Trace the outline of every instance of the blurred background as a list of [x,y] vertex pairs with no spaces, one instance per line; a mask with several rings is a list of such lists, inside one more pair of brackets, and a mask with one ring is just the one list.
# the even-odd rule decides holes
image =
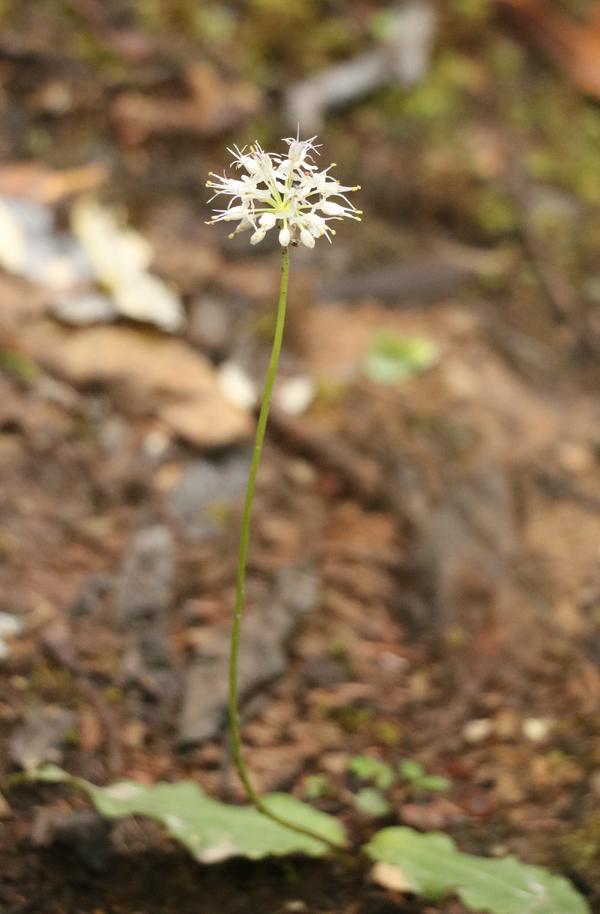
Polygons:
[[[323,168],[333,160],[342,183],[363,186],[352,200],[364,210],[363,223],[342,223],[334,243],[292,251],[290,318],[255,511],[241,680],[248,761],[260,790],[292,790],[367,835],[377,819],[450,832],[471,853],[515,853],[568,874],[593,899],[600,899],[600,434],[598,397],[600,329],[600,6],[591,0],[408,0],[402,2],[235,0],[0,0],[0,774],[54,761],[99,784],[127,776],[147,783],[193,775],[215,796],[241,800],[224,733],[225,671],[240,516],[257,404],[268,358],[279,272],[274,238],[251,248],[244,234],[228,242],[225,227],[209,227],[207,175],[228,167],[227,146],[253,143],[281,152],[281,137],[319,135]],[[11,912],[124,911],[237,911],[250,900],[256,911],[279,911],[292,898],[309,911],[404,912],[376,886],[350,897],[325,866],[291,872],[279,865],[220,870],[202,876],[147,825],[120,823],[110,830],[88,811],[42,788],[0,795],[1,900]],[[368,754],[395,764],[408,758],[449,782],[442,791],[393,787],[379,811],[359,801],[354,756]],[[462,911],[452,901],[428,911]]]

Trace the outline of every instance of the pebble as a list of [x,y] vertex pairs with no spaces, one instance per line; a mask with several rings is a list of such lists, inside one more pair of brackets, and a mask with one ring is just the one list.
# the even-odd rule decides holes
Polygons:
[[218,385],[221,393],[230,403],[244,410],[252,410],[257,403],[257,395],[253,382],[239,364],[232,362],[224,362],[221,366],[218,373]]
[[22,623],[16,616],[4,612],[0,612],[0,660],[8,657],[10,653],[10,648],[5,639],[16,637],[22,632]]
[[314,399],[316,391],[316,385],[312,378],[305,376],[295,376],[284,381],[280,386],[277,392],[276,401],[280,409],[287,414],[293,416],[299,416],[305,413],[310,406]]
[[489,718],[473,719],[466,723],[463,728],[462,735],[466,742],[471,743],[476,743],[481,742],[488,738],[493,731],[493,722]]
[[553,723],[549,718],[530,718],[523,721],[522,730],[524,737],[532,742],[539,743],[546,740],[551,730]]

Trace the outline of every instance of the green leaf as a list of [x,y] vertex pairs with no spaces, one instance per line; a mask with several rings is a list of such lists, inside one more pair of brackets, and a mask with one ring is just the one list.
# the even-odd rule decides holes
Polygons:
[[400,761],[399,766],[398,765],[400,773],[404,779],[413,782],[420,781],[426,774],[425,770],[422,765],[417,762],[410,759]]
[[443,791],[448,789],[450,785],[450,781],[448,779],[441,776],[431,775],[425,775],[416,782],[416,786],[421,790],[436,791]]
[[377,758],[369,756],[353,756],[348,763],[348,770],[357,777],[360,781],[371,781],[381,790],[386,790],[390,788],[395,779],[395,773],[392,767],[385,762]]
[[590,914],[590,910],[585,900],[566,879],[552,874],[540,867],[524,864],[511,856],[500,859],[481,858],[461,853],[449,837],[437,833],[424,835],[404,826],[382,829],[363,849],[375,861],[391,865],[398,869],[404,883],[415,892],[435,901],[450,893],[455,893],[464,904],[482,914]]
[[328,777],[324,774],[316,774],[307,777],[304,786],[304,797],[309,800],[317,800],[327,796],[331,796],[335,794],[334,789]]
[[[73,777],[56,766],[49,765],[27,774],[27,780],[62,782],[78,788],[88,795],[99,812],[108,818],[118,818],[134,815],[146,816],[161,823],[170,835],[186,847],[197,860],[204,863],[215,863],[237,855],[253,859],[291,854],[305,854],[311,856],[324,856],[329,849],[326,844],[277,824],[251,807],[229,805],[210,798],[195,782],[161,783],[148,787],[132,781],[121,781],[104,788],[96,786],[82,779]],[[263,798],[271,811],[342,846],[346,843],[344,831],[337,819],[314,809],[286,794],[271,794]]]
[[354,803],[359,810],[369,816],[376,818],[386,816],[392,811],[391,805],[381,792],[375,788],[369,787],[365,787],[357,792],[354,798]]
[[437,361],[439,354],[438,348],[434,342],[428,338],[414,337],[403,337],[398,334],[388,331],[381,331],[374,336],[364,364],[365,373],[371,380],[385,384],[392,384],[423,372],[428,369]]

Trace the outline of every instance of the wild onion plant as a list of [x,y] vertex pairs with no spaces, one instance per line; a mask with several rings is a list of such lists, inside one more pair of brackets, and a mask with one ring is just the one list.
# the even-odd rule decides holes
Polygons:
[[273,343],[259,415],[242,519],[234,614],[231,635],[229,677],[229,719],[234,763],[248,797],[259,811],[279,823],[306,833],[304,829],[274,814],[265,804],[252,784],[243,755],[239,720],[238,667],[252,508],[273,390],[282,345],[286,312],[289,270],[289,247],[300,244],[313,249],[317,239],[324,237],[330,242],[335,234],[332,224],[347,217],[360,221],[361,211],[355,208],[346,195],[360,187],[343,185],[330,174],[333,164],[320,171],[314,161],[318,148],[314,137],[305,141],[290,137],[284,140],[288,147],[287,154],[266,153],[257,142],[248,149],[235,147],[229,150],[233,156],[232,166],[238,173],[237,178],[212,174],[206,186],[215,191],[212,199],[220,196],[229,197],[228,208],[215,210],[210,223],[238,222],[230,238],[249,230],[251,245],[259,244],[272,229],[278,229],[278,240],[281,247],[281,280]]
[[[440,833],[422,834],[405,826],[384,827],[359,849],[349,846],[344,828],[336,818],[283,793],[261,797],[253,786],[242,752],[238,704],[238,667],[252,506],[271,400],[283,338],[287,296],[290,246],[314,247],[317,238],[334,236],[333,222],[345,218],[360,219],[360,212],[349,201],[346,194],[359,188],[343,186],[329,174],[332,166],[320,172],[314,162],[314,136],[311,140],[287,139],[287,155],[266,153],[258,146],[232,150],[237,177],[212,175],[207,186],[230,200],[226,209],[216,211],[210,223],[233,221],[238,223],[233,235],[248,230],[252,245],[261,242],[272,229],[277,228],[281,254],[281,283],[272,349],[259,416],[243,514],[229,667],[229,715],[235,767],[253,807],[229,805],[207,796],[196,781],[143,785],[127,779],[102,788],[50,764],[27,773],[26,779],[68,784],[85,792],[101,814],[113,819],[139,814],[160,822],[171,836],[188,849],[195,859],[208,865],[239,855],[251,859],[302,853],[320,857],[331,850],[349,862],[375,862],[372,878],[389,889],[418,894],[437,903],[445,894],[455,894],[468,909],[497,914],[592,914],[586,901],[567,880],[538,866],[527,865],[509,855],[494,859],[476,857],[460,852],[450,837]],[[363,813],[378,816],[392,811],[381,791],[396,780],[396,772],[381,760],[369,757],[354,759],[353,773],[381,788],[379,794],[371,788],[366,805],[364,789],[354,800]],[[400,767],[401,776],[421,789],[446,789],[445,779],[428,776],[417,764],[404,762]]]

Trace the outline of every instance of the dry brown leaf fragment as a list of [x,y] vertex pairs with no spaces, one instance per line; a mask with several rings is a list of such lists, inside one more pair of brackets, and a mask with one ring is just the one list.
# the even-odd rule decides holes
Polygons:
[[183,439],[194,445],[211,448],[221,447],[248,437],[251,431],[251,422],[248,414],[211,392],[211,394],[204,397],[200,396],[178,403],[165,404],[156,411],[158,415],[170,429]]
[[370,874],[371,881],[387,889],[395,892],[408,893],[413,891],[413,888],[404,875],[399,867],[383,862],[378,862],[372,868]]
[[48,322],[39,322],[24,332],[23,344],[28,351],[52,372],[80,387],[97,381],[126,391],[143,410],[153,413],[182,438],[198,446],[211,447],[223,446],[245,438],[250,434],[252,424],[250,415],[227,401],[219,390],[214,369],[210,362],[181,340],[168,338],[154,332],[113,326],[93,327],[69,331]]
[[548,3],[541,0],[495,0],[501,13],[505,13],[518,29],[522,30],[527,38],[554,61],[583,92],[600,97],[600,7],[597,3],[586,24],[579,25],[552,9]]
[[212,68],[205,64],[196,64],[186,72],[187,94],[184,90],[175,95],[151,98],[141,92],[124,91],[116,98],[112,110],[113,117],[121,128],[125,140],[132,145],[143,142],[148,136],[184,132],[206,136],[218,135],[238,126],[241,121],[259,111],[262,101],[260,93],[252,86],[242,81],[229,81],[224,79]]
[[68,197],[96,189],[108,179],[108,169],[102,163],[93,163],[80,167],[59,171],[37,162],[6,162],[0,168],[0,194],[22,198],[48,205],[56,204]]

